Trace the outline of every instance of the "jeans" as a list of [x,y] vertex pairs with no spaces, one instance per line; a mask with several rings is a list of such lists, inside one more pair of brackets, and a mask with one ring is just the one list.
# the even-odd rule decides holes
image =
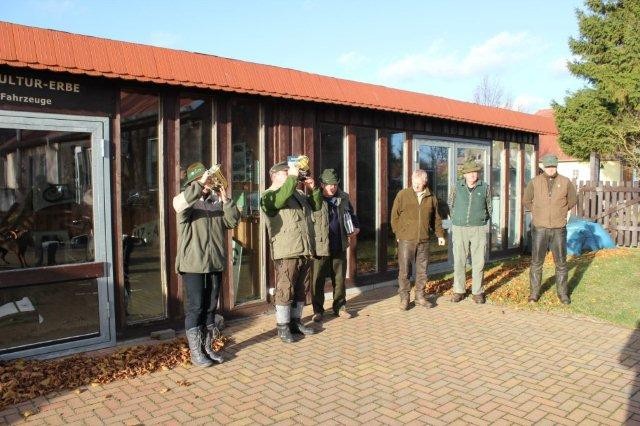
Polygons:
[[309,289],[309,276],[311,265],[311,260],[306,258],[294,258],[292,259],[278,259],[274,261],[276,275],[275,298],[275,305],[287,306],[294,302],[306,302],[306,294]]
[[404,240],[398,240],[398,252],[399,274],[398,278],[399,290],[399,294],[403,297],[409,297],[410,289],[410,277],[412,273],[413,264],[415,266],[416,275],[415,284],[415,291],[416,295],[423,293],[428,278],[427,273],[429,250],[429,242],[423,242]]
[[466,292],[465,281],[466,262],[469,255],[471,255],[472,275],[472,295],[479,295],[483,293],[482,285],[484,264],[485,264],[486,236],[486,226],[462,226],[452,225],[452,238],[454,265],[454,275],[453,292],[463,294]]
[[222,275],[222,271],[202,274],[198,273],[182,273],[184,291],[185,331],[195,327],[212,325],[215,321],[215,315],[218,303],[219,292]]
[[532,225],[531,230],[532,258],[530,272],[530,297],[537,300],[540,296],[541,287],[542,269],[546,254],[549,250],[552,252],[555,265],[555,270],[556,284],[558,297],[563,298],[568,297],[568,290],[567,281],[568,269],[566,260],[567,248],[567,232],[566,227],[558,228],[548,228],[536,227]]
[[338,313],[341,307],[346,304],[345,278],[346,274],[346,252],[341,252],[328,256],[323,256],[313,261],[313,284],[312,288],[313,304],[314,313],[324,313],[324,290],[326,278],[330,277],[332,282],[333,290],[333,303],[332,305],[334,313]]

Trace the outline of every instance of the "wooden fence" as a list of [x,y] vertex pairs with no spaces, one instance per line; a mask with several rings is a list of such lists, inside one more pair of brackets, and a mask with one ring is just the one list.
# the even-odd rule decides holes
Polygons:
[[637,247],[640,239],[640,182],[600,182],[595,186],[589,181],[581,181],[577,183],[578,193],[578,202],[574,210],[578,216],[600,223],[609,233],[618,246]]

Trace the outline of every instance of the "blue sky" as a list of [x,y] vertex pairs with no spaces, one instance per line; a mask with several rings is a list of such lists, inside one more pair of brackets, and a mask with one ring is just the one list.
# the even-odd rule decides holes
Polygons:
[[570,57],[567,41],[578,34],[575,10],[583,5],[582,0],[334,0],[235,0],[231,1],[105,0],[3,0],[0,9],[0,20],[96,36],[199,52],[290,68],[468,101],[472,101],[474,91],[484,76],[497,83],[522,111],[532,112],[549,106],[552,100],[562,102],[566,94],[583,86],[583,82],[570,75],[564,65]]

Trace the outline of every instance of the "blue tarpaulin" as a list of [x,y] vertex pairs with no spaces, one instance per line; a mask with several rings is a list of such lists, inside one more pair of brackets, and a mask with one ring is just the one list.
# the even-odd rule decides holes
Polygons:
[[571,216],[567,224],[567,253],[570,255],[579,255],[587,251],[594,251],[606,248],[614,248],[616,244],[604,228],[598,223],[593,222],[573,216]]

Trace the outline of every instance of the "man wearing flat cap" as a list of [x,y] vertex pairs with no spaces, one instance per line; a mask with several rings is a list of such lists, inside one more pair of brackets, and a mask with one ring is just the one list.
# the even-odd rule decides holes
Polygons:
[[436,197],[427,186],[428,176],[426,170],[418,169],[411,174],[411,187],[400,190],[394,200],[390,216],[390,223],[398,243],[398,280],[400,301],[399,308],[405,311],[409,309],[412,269],[415,267],[415,307],[434,308],[432,300],[425,295],[425,288],[428,278],[429,242],[432,231],[436,234],[439,246],[444,246],[446,242],[441,218],[438,209],[438,202]]
[[272,166],[270,170],[271,185],[263,194],[260,201],[262,211],[265,215],[270,244],[271,254],[275,267],[276,278],[275,291],[275,311],[278,336],[286,343],[294,342],[292,333],[308,335],[315,333],[313,329],[302,324],[301,317],[306,298],[308,279],[313,258],[316,254],[313,212],[322,209],[321,191],[316,187],[313,178],[307,177],[302,183],[304,190],[297,189],[299,181],[299,168],[294,165],[289,166],[287,162],[283,161]]
[[177,220],[178,248],[176,259],[176,272],[181,275],[184,291],[185,329],[193,365],[206,367],[223,361],[222,355],[212,350],[212,341],[217,332],[215,325],[215,316],[223,271],[226,264],[226,230],[237,226],[240,214],[233,200],[229,198],[224,187],[213,187],[209,179],[211,172],[201,163],[193,163],[186,170],[186,180],[182,192],[173,198],[173,205]]
[[472,297],[475,303],[480,304],[485,303],[482,280],[485,260],[487,237],[487,224],[491,214],[491,196],[489,186],[478,178],[482,167],[473,160],[469,160],[463,164],[461,169],[462,179],[459,179],[450,195],[449,204],[451,214],[453,255],[454,261],[454,277],[452,302],[460,302],[466,295],[466,266],[467,258],[471,255],[472,277]]
[[349,199],[349,195],[339,188],[340,179],[335,169],[324,169],[319,178],[323,195],[322,209],[314,213],[315,218],[316,242],[316,258],[313,264],[312,294],[313,298],[314,322],[322,321],[324,310],[324,290],[326,278],[331,278],[333,289],[333,298],[332,307],[334,315],[346,319],[351,318],[351,314],[346,308],[346,293],[345,288],[346,266],[347,262],[346,253],[349,242],[349,237],[357,235],[359,231],[359,222]]
[[532,215],[531,233],[532,257],[530,272],[530,292],[529,303],[536,303],[540,297],[542,270],[543,264],[547,251],[552,251],[555,266],[556,289],[558,297],[563,304],[570,304],[567,281],[568,269],[566,261],[567,243],[567,232],[566,228],[568,212],[574,207],[577,201],[577,192],[575,186],[568,178],[557,173],[558,160],[557,156],[550,154],[542,158],[543,173],[531,180],[526,187],[523,199],[523,204],[526,210],[530,210]]

